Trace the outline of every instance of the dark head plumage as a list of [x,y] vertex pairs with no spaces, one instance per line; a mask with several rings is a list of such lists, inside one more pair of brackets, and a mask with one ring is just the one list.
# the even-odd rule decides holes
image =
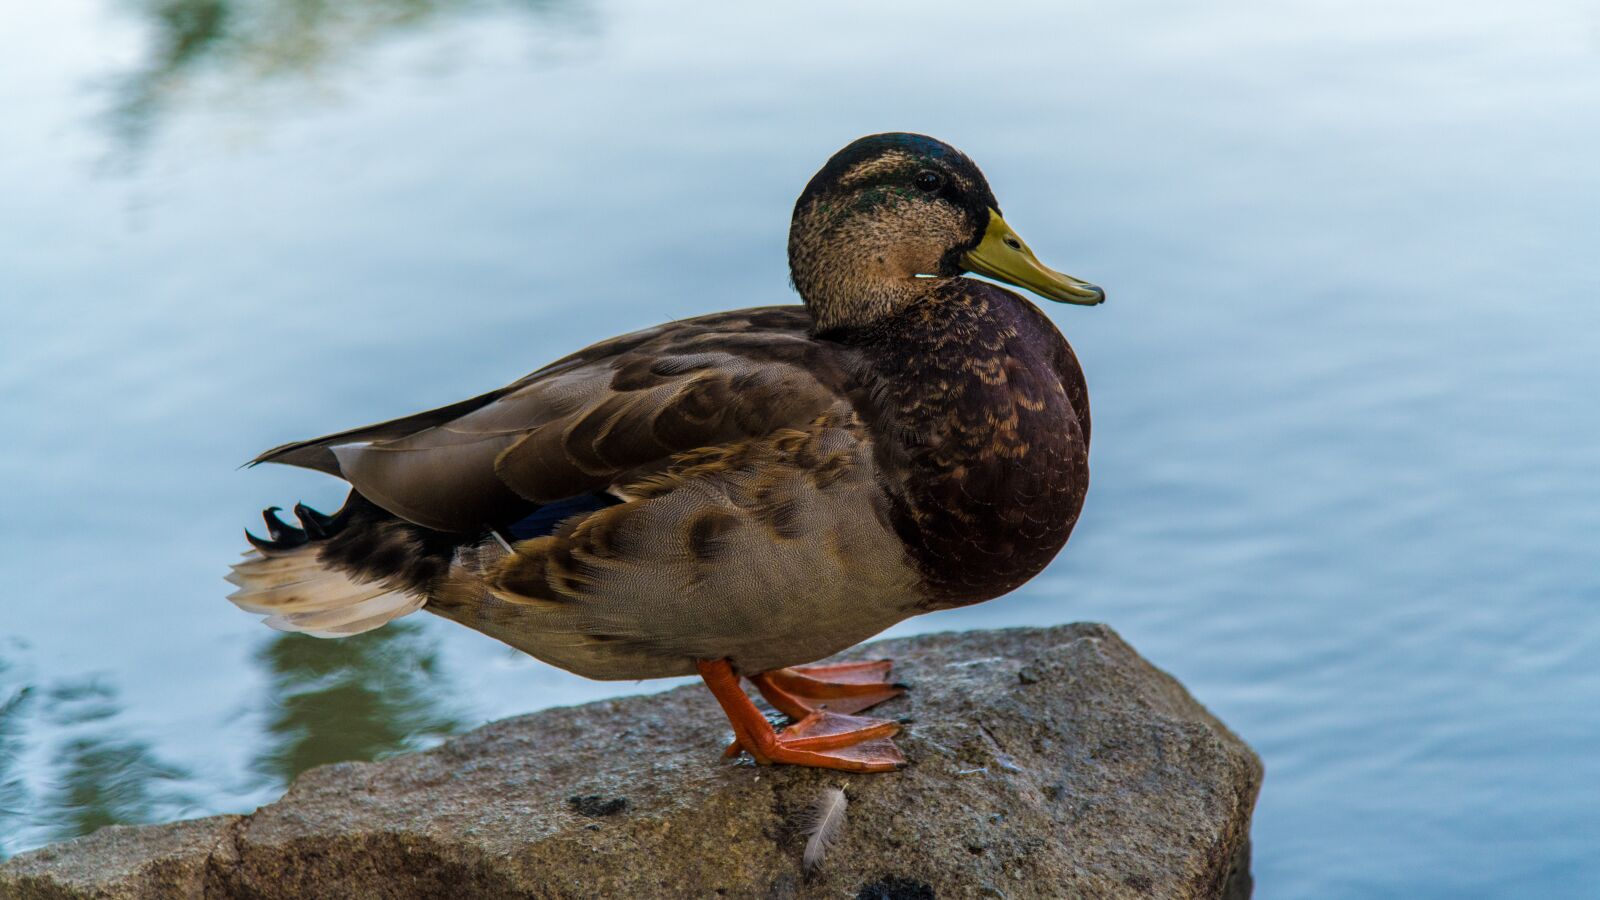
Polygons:
[[[867,325],[902,308],[932,288],[926,278],[949,279],[973,270],[1027,287],[1058,300],[1083,301],[1051,293],[1053,277],[1067,278],[1041,266],[1000,217],[999,205],[982,171],[961,151],[932,137],[910,133],[883,133],[857,139],[833,155],[811,179],[795,204],[789,239],[791,277],[813,317],[819,333]],[[1041,283],[1023,272],[1030,265],[1045,275]],[[999,260],[1006,272],[985,265],[985,256]]]
[[[913,133],[884,133],[859,138],[833,155],[808,183],[795,205],[797,213],[819,197],[843,195],[869,187],[914,188],[916,175],[925,170],[941,175],[944,182],[937,192],[937,198],[966,208],[979,218],[989,208],[999,208],[985,177],[975,164],[961,151],[935,138]],[[867,173],[862,179],[850,180],[851,173],[862,171]]]

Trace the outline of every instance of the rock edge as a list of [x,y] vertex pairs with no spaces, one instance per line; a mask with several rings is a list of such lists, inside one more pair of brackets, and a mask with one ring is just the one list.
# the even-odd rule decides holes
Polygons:
[[[899,742],[911,765],[897,774],[863,775],[717,761],[729,729],[709,693],[699,686],[545,711],[490,724],[428,751],[371,763],[341,763],[308,771],[279,800],[245,816],[221,816],[154,826],[116,827],[18,856],[0,867],[0,897],[22,900],[172,898],[520,898],[681,897],[817,898],[1249,897],[1248,825],[1263,773],[1257,755],[1167,675],[1149,664],[1104,625],[941,633],[856,647],[842,658],[891,657],[912,691],[872,712],[908,720]],[[841,838],[814,874],[801,870],[804,812],[825,786],[843,787],[850,801]]]

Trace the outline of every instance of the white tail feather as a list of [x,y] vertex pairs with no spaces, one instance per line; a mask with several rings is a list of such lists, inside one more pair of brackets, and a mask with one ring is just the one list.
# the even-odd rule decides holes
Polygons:
[[391,591],[381,585],[369,585],[365,593],[342,598],[348,601],[331,608],[275,615],[265,621],[271,627],[285,626],[290,630],[327,630],[394,611],[405,605],[409,599],[406,595]]
[[384,613],[338,626],[314,630],[305,630],[301,632],[318,638],[339,638],[358,634],[378,628],[392,620],[414,612],[425,604],[425,597],[410,598],[410,605],[399,610]]
[[248,611],[269,614],[306,613],[335,609],[365,600],[389,589],[377,583],[355,581],[335,571],[326,571],[315,578],[286,585],[255,590],[245,586],[227,597],[236,605]]
[[316,565],[314,558],[302,560],[297,558],[291,561],[297,564],[291,568],[278,567],[257,569],[247,568],[242,573],[237,566],[224,579],[240,587],[249,587],[258,589],[292,583],[315,577],[325,570]]
[[358,581],[337,570],[319,565],[316,548],[308,546],[284,554],[269,557],[257,552],[247,553],[242,561],[234,565],[227,580],[240,587],[227,598],[241,609],[267,616],[264,624],[281,631],[298,632],[320,637],[343,637],[371,630],[423,607],[426,599],[396,591],[380,583]]

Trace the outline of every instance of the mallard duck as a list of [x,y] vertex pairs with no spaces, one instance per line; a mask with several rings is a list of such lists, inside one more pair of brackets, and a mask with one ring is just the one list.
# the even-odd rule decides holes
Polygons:
[[[266,531],[228,577],[240,587],[229,599],[275,628],[330,638],[361,633],[423,608],[561,668],[596,680],[700,675],[728,715],[735,737],[728,754],[748,753],[755,761],[881,772],[904,764],[891,738],[899,725],[858,714],[900,692],[887,661],[808,666],[915,614],[989,600],[1036,576],[1064,545],[1080,512],[1088,482],[1089,410],[1084,376],[1069,344],[1040,309],[1015,292],[962,274],[973,271],[1062,303],[1101,304],[1103,290],[1044,266],[1006,222],[982,172],[959,150],[928,136],[893,132],[860,138],[839,151],[812,177],[794,207],[789,240],[790,275],[804,305],[751,308],[673,322],[596,343],[500,389],[441,408],[268,450],[254,460],[305,467],[341,477],[353,490],[333,516],[296,505],[297,526],[266,510]],[[777,732],[743,690],[741,676],[793,722]]]

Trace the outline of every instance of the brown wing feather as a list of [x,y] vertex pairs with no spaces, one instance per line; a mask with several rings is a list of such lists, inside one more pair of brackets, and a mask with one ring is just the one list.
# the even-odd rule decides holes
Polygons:
[[452,420],[495,400],[506,390],[502,389],[442,407],[379,423],[362,426],[322,437],[283,444],[263,452],[249,462],[251,466],[269,462],[306,468],[341,477],[339,463],[331,447],[347,443],[377,441],[403,437]]
[[340,475],[380,506],[413,522],[445,531],[467,531],[502,522],[527,506],[631,481],[665,468],[675,454],[806,424],[839,401],[850,351],[809,338],[810,319],[802,307],[766,307],[683,320],[606,341],[564,358],[500,390],[446,408],[271,450],[257,460],[303,465]]
[[730,657],[742,671],[759,671],[819,659],[875,633],[915,611],[918,577],[890,526],[868,433],[845,401],[808,424],[679,455],[668,469],[622,487],[630,501],[563,524],[554,534],[525,541],[432,597],[428,608],[571,671],[593,678],[633,678],[693,674],[693,659]]
[[835,387],[804,368],[772,356],[788,341],[802,339],[774,334],[768,343],[742,348],[752,354],[768,351],[765,359],[730,353],[695,352],[697,366],[681,369],[678,356],[669,348],[640,348],[657,363],[649,379],[622,370],[585,405],[564,416],[534,428],[501,455],[495,469],[503,481],[527,499],[542,502],[627,481],[660,469],[677,453],[761,435],[786,425],[804,425],[840,400]]

